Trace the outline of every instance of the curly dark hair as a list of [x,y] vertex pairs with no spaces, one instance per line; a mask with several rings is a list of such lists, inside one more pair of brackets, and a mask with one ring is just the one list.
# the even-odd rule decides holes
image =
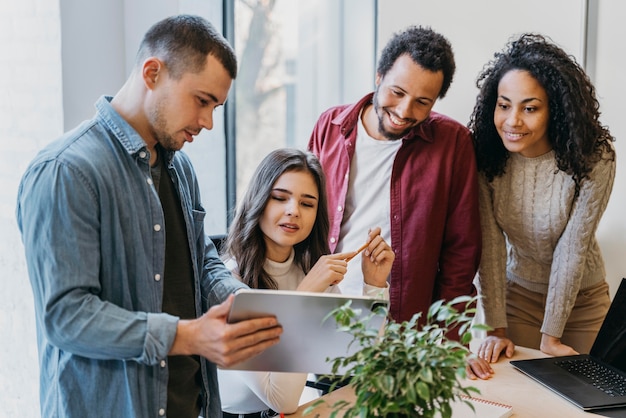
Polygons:
[[413,62],[430,71],[435,72],[442,71],[444,76],[442,86],[438,97],[443,98],[447,92],[452,82],[456,68],[453,51],[450,42],[442,35],[433,31],[430,27],[411,26],[401,32],[394,34],[384,48],[378,63],[377,70],[378,75],[384,77],[394,64],[399,57],[405,54],[409,55]]
[[497,100],[499,83],[503,76],[512,70],[521,70],[530,74],[545,89],[549,104],[548,138],[554,151],[558,169],[572,176],[578,193],[581,183],[606,152],[614,159],[614,151],[611,144],[614,139],[607,128],[600,123],[599,103],[596,97],[595,89],[588,76],[576,60],[548,38],[540,34],[526,33],[510,41],[502,52],[496,52],[493,59],[483,69],[476,81],[479,92],[468,126],[472,132],[476,153],[478,170],[486,175],[489,181],[504,173],[509,154],[498,133],[494,121],[494,113]]
[[319,194],[316,220],[311,232],[307,238],[294,246],[294,261],[306,274],[322,255],[329,254],[328,238],[330,226],[324,172],[318,159],[313,153],[293,148],[282,148],[273,151],[264,158],[255,171],[235,216],[225,243],[225,255],[233,258],[237,263],[242,281],[251,288],[268,289],[277,289],[277,284],[264,270],[266,255],[266,246],[263,233],[260,227],[260,220],[263,215],[273,187],[280,176],[286,172],[303,172],[310,173],[316,182]]

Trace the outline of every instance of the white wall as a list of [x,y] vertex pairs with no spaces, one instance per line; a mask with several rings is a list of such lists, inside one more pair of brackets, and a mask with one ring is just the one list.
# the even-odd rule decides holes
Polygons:
[[2,274],[0,280],[0,417],[39,417],[38,372],[33,300],[24,262],[23,249],[17,228],[14,214],[18,183],[22,173],[38,149],[63,132],[60,16],[58,2],[41,0],[0,0],[0,98],[0,136],[3,148],[0,157],[0,270]]
[[[472,110],[476,96],[475,79],[485,63],[493,57],[493,53],[501,49],[510,37],[523,32],[540,31],[550,36],[570,53],[580,59],[582,42],[581,31],[583,23],[582,8],[583,0],[527,0],[523,5],[510,1],[474,0],[470,1],[458,0],[380,0],[379,5],[379,31],[378,48],[379,52],[393,33],[401,30],[410,25],[419,25],[428,26],[446,36],[452,45],[457,66],[455,77],[446,97],[436,103],[435,110],[443,112],[465,124],[468,120]],[[559,15],[559,25],[554,24],[554,15]]]
[[[410,25],[430,26],[447,37],[452,44],[457,64],[457,73],[447,96],[436,104],[435,110],[446,113],[466,125],[472,111],[477,91],[475,80],[484,64],[493,57],[493,53],[502,49],[510,37],[524,32],[537,31],[550,37],[582,63],[584,58],[586,7],[586,0],[528,0],[522,3],[511,1],[467,0],[379,0],[379,52],[392,34]],[[621,74],[626,65],[623,42],[626,38],[626,27],[623,23],[623,18],[626,14],[626,2],[619,0],[590,0],[590,6],[598,8],[598,23],[592,22],[589,31],[595,31],[590,38],[597,38],[597,45],[588,45],[588,49],[598,49],[586,57],[595,60],[587,65],[592,69],[601,105],[602,121],[617,139],[617,177],[610,202],[599,229],[598,238],[605,258],[608,280],[613,295],[622,277],[626,277],[626,223],[624,219],[626,171],[626,161],[620,155],[626,148],[626,127],[620,123],[625,111],[626,84]]]
[[76,0],[64,0],[60,2],[61,26],[62,61],[68,65],[62,65],[63,85],[64,130],[69,130],[84,120],[91,118],[95,113],[94,103],[103,94],[113,95],[123,83],[126,77],[124,54],[125,48],[125,31],[117,30],[121,25],[116,23],[123,19],[123,0],[111,0],[107,2]]
[[617,288],[620,278],[626,277],[626,167],[626,125],[623,118],[626,114],[626,83],[624,79],[624,70],[626,66],[626,56],[623,52],[626,38],[626,26],[623,21],[626,14],[626,3],[622,0],[598,0],[599,5],[596,60],[595,65],[595,83],[601,104],[602,118],[603,123],[609,127],[612,133],[617,139],[615,144],[617,152],[617,170],[616,179],[610,201],[599,229],[598,235],[606,263],[608,277],[611,281],[613,293]]

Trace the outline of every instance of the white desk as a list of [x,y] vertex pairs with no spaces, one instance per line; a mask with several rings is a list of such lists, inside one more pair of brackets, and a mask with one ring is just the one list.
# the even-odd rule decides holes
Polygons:
[[[520,372],[508,363],[510,359],[500,359],[498,363],[492,365],[495,372],[494,376],[488,380],[466,380],[464,386],[473,386],[479,389],[480,393],[473,396],[496,402],[513,405],[513,418],[592,418],[605,416],[616,417],[626,417],[626,410],[597,413],[593,414],[585,412]],[[331,410],[324,406],[319,406],[309,415],[302,415],[304,410],[312,401],[300,407],[297,412],[286,416],[292,418],[325,418],[329,417]],[[340,399],[353,400],[354,395],[350,387],[344,387],[324,396],[330,405]],[[516,346],[516,352],[512,360],[546,357],[541,351]]]

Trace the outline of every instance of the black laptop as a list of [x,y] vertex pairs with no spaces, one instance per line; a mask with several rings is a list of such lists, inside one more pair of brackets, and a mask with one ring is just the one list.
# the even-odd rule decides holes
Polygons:
[[588,355],[579,355],[510,361],[512,365],[527,375],[584,410],[589,411],[626,407],[626,279],[622,279],[602,326]]

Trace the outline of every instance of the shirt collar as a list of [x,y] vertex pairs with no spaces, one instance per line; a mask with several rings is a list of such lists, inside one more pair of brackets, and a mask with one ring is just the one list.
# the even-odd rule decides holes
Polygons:
[[[356,128],[361,111],[365,106],[372,103],[374,93],[372,91],[356,103],[348,106],[333,119],[331,123],[340,126],[341,133],[345,136],[347,136]],[[421,139],[428,142],[434,142],[431,120],[439,116],[437,113],[432,111],[428,118],[407,133],[402,139],[405,140],[410,140],[414,138]]]
[[[146,144],[144,140],[139,134],[111,105],[112,96],[101,96],[95,104],[99,117],[106,126],[113,132],[115,137],[129,154],[134,156],[142,152],[148,152]],[[169,167],[169,165],[175,153],[174,151],[166,151],[162,154],[165,158]]]

